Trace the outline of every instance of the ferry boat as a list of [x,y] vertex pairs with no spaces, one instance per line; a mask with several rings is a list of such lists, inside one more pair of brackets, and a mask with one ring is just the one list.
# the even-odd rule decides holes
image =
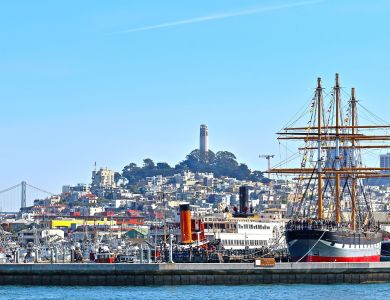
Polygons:
[[216,217],[214,216],[204,217],[205,229],[205,236],[210,240],[218,240],[225,249],[232,249],[234,250],[245,249],[268,248],[281,249],[285,248],[285,241],[283,233],[285,224],[285,220],[262,220],[255,216],[247,218],[236,218],[229,216],[224,216]]
[[239,208],[235,208],[235,214],[222,214],[210,216],[203,218],[206,237],[210,240],[218,240],[225,249],[241,250],[248,249],[255,249],[264,248],[276,250],[286,249],[285,240],[283,233],[285,224],[286,223],[281,212],[277,211],[259,213],[255,214],[248,211],[248,187],[241,185],[239,194],[240,198],[239,203]]
[[[299,168],[273,168],[268,172],[280,174],[293,174],[297,182],[297,188],[292,206],[293,214],[293,219],[285,225],[285,235],[288,249],[293,261],[318,262],[376,262],[380,260],[382,235],[373,218],[372,208],[364,183],[364,178],[389,177],[389,168],[377,168],[365,166],[362,161],[362,150],[366,149],[390,147],[386,142],[390,141],[390,136],[385,134],[373,135],[374,130],[390,129],[390,125],[358,125],[358,102],[353,88],[347,103],[343,103],[341,97],[342,90],[340,86],[338,73],[336,75],[335,85],[329,93],[329,101],[325,103],[321,79],[317,79],[317,86],[310,104],[302,115],[309,115],[309,120],[304,126],[296,127],[297,120],[293,120],[291,124],[281,130],[278,134],[278,140],[303,141],[303,146],[300,146],[301,164]],[[375,140],[377,144],[367,143]],[[368,129],[370,134],[363,132]]]
[[203,248],[208,249],[218,245],[225,249],[241,250],[250,249],[271,248],[277,250],[286,248],[283,232],[284,230],[285,222],[280,213],[272,213],[272,218],[270,213],[258,214],[247,213],[245,209],[247,200],[240,199],[240,210],[234,214],[228,213],[217,213],[197,218],[191,218],[190,207],[188,203],[182,203],[180,206],[180,219],[181,243],[178,245],[180,249],[199,248]]

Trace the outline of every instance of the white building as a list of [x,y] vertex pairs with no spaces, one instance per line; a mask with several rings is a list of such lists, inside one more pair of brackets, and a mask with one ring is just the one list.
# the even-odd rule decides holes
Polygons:
[[92,174],[92,184],[94,187],[105,188],[115,188],[115,171],[101,168],[100,169],[99,171],[93,171]]

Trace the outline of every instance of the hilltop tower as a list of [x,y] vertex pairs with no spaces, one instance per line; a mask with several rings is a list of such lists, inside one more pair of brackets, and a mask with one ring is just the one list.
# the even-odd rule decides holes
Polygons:
[[208,129],[207,125],[202,124],[200,127],[200,149],[201,153],[207,153],[209,149],[208,148]]

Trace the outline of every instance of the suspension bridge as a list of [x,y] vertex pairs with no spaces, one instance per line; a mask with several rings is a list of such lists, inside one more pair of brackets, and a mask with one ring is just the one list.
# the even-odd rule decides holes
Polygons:
[[20,183],[2,190],[0,190],[0,214],[12,212],[18,212],[21,208],[25,208],[34,204],[34,200],[40,199],[44,199],[55,195],[55,194],[40,188],[34,186],[24,181]]

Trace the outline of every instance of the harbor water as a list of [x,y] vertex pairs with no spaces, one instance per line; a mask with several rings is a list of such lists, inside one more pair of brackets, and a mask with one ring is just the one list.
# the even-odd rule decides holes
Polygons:
[[319,285],[257,285],[235,286],[180,286],[158,287],[59,287],[37,286],[0,286],[0,299],[81,299],[85,300],[90,299],[157,299],[161,300],[184,299],[199,299],[203,300],[216,299],[222,299],[226,300],[233,299],[287,299],[344,299],[386,299],[390,293],[390,284],[382,284],[367,284]]

